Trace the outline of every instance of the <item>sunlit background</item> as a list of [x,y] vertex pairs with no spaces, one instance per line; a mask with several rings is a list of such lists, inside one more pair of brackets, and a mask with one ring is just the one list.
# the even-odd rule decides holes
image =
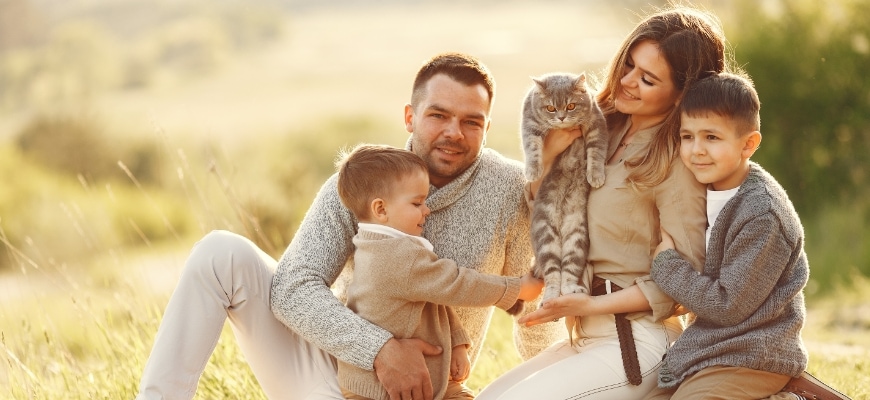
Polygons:
[[[519,1],[113,0],[0,0],[0,362],[0,398],[131,398],[163,309],[191,244],[211,229],[227,229],[246,235],[276,257],[284,250],[339,150],[363,141],[403,146],[407,136],[401,118],[415,72],[424,60],[444,50],[467,52],[480,58],[493,72],[498,87],[487,145],[520,160],[518,125],[521,101],[532,76],[554,71],[585,72],[597,78],[634,23],[665,2],[630,0]],[[762,146],[754,158],[784,185],[804,222],[812,278],[806,290],[811,316],[806,338],[815,361],[810,366],[858,398],[869,395],[870,271],[870,162],[870,2],[861,0],[734,0],[694,2],[720,16],[736,60],[754,79],[762,101]],[[199,389],[201,398],[262,397],[229,335],[225,335]],[[490,332],[489,353],[476,369],[471,384],[480,387],[517,361],[507,324]]]

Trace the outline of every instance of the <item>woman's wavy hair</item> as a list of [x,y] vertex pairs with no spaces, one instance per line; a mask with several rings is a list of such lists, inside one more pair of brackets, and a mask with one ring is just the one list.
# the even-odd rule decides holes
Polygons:
[[607,68],[607,75],[597,98],[610,127],[623,126],[630,116],[615,110],[614,100],[621,89],[620,81],[624,74],[627,56],[636,44],[648,40],[655,42],[671,68],[674,85],[679,92],[677,104],[666,117],[651,143],[649,151],[644,156],[625,161],[625,165],[631,169],[627,179],[633,186],[642,188],[655,186],[665,180],[669,173],[671,163],[678,153],[680,120],[679,105],[684,89],[695,81],[714,74],[731,70],[732,59],[725,37],[718,19],[710,13],[693,8],[679,6],[652,14],[639,23],[627,38]]

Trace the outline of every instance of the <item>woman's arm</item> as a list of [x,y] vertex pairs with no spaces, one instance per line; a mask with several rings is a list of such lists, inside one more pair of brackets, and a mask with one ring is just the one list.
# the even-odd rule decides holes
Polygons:
[[518,322],[530,326],[552,321],[567,316],[583,316],[626,313],[648,311],[652,308],[637,284],[619,291],[599,296],[592,296],[588,294],[578,293],[559,296],[542,304],[541,308],[520,318]]

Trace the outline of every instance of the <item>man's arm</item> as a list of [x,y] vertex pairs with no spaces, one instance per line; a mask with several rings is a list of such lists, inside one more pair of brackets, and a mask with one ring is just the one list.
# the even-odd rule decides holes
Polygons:
[[372,370],[375,358],[392,335],[388,332],[358,316],[342,304],[334,295],[329,288],[338,276],[353,252],[352,240],[356,222],[349,211],[341,203],[337,194],[335,174],[322,187],[308,211],[292,241],[279,262],[272,285],[271,299],[272,309],[277,319],[298,333],[306,340],[344,361],[364,369]]

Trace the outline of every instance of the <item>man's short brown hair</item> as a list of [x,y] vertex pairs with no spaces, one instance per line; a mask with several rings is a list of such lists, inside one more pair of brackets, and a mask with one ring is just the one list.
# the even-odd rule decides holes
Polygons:
[[460,53],[443,53],[437,55],[425,62],[416,75],[413,86],[411,100],[411,106],[416,107],[421,99],[425,94],[425,86],[432,77],[438,74],[443,74],[458,82],[462,83],[468,86],[483,85],[489,96],[489,102],[491,106],[495,93],[495,82],[488,68],[472,56]]

